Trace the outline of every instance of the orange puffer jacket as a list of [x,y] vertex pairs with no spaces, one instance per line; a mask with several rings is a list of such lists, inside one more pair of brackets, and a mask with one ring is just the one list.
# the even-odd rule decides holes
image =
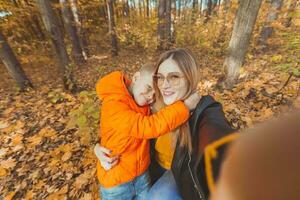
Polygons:
[[112,72],[101,79],[96,86],[96,90],[99,97],[102,101],[100,125],[100,130],[101,146],[105,147],[111,150],[113,155],[121,155],[119,163],[111,169],[107,171],[102,168],[99,161],[97,164],[97,176],[102,187],[109,188],[132,180],[146,171],[150,163],[149,143],[148,139],[158,137],[171,131],[187,121],[189,117],[189,111],[183,102],[179,101],[163,109],[156,114],[150,115],[149,106],[139,107],[135,102],[133,98],[130,94],[127,88],[131,82],[120,72]]

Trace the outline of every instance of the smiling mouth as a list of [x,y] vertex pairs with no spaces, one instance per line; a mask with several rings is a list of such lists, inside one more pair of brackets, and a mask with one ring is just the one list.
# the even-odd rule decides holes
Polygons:
[[165,91],[161,93],[164,95],[162,96],[168,97],[172,96],[175,92]]

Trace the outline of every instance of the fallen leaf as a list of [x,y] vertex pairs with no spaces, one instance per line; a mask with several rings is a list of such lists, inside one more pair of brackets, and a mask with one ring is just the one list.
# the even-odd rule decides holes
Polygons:
[[62,157],[62,161],[66,161],[70,159],[72,157],[72,153],[70,152],[66,152]]
[[38,190],[39,190],[45,186],[45,181],[43,180],[38,180],[40,181],[36,184],[35,184],[34,188]]
[[11,193],[7,193],[9,194],[5,196],[4,199],[5,200],[12,200],[16,193],[17,192],[9,192]]
[[0,166],[0,177],[6,176],[7,172],[6,169]]
[[90,177],[88,177],[86,173],[84,173],[77,177],[74,183],[74,188],[76,188],[78,190],[85,186],[88,182],[88,179],[89,181]]
[[6,109],[3,113],[4,117],[6,115],[9,115],[16,109],[13,107]]
[[27,191],[25,196],[25,200],[29,200],[33,199],[34,195],[34,194],[33,190],[28,190],[30,191]]
[[7,152],[7,150],[5,149],[0,149],[0,158],[4,157],[4,156]]
[[10,126],[9,125],[7,122],[1,121],[0,122],[0,129],[4,129]]
[[66,194],[68,191],[68,185],[66,185],[60,189],[57,193],[58,194],[62,195],[60,194]]
[[39,135],[42,137],[51,137],[56,136],[56,131],[54,129],[50,128],[44,128],[40,130],[38,134]]
[[92,194],[88,193],[85,193],[83,197],[80,198],[80,200],[91,200],[92,198]]
[[12,138],[12,139],[13,146],[20,145],[18,144],[22,143],[23,136],[20,134],[15,134]]
[[7,160],[5,160],[0,162],[0,166],[6,169],[10,169],[14,167],[15,167],[16,163],[15,159],[11,159],[11,158]]
[[35,135],[31,137],[27,139],[27,140],[29,144],[28,145],[32,147],[37,145],[40,144],[41,140],[42,142],[42,137],[37,135]]

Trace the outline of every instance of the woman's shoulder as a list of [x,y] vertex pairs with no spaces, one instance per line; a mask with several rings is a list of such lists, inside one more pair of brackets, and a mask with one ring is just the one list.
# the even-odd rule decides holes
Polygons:
[[199,115],[203,113],[207,108],[215,106],[214,107],[218,106],[216,107],[219,107],[220,106],[221,108],[221,104],[220,103],[216,101],[213,97],[209,95],[205,95],[204,97],[203,95],[196,107],[193,113],[197,115]]

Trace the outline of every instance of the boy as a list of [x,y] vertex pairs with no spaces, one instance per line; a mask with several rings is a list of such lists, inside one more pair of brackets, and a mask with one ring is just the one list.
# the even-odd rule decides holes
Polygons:
[[96,90],[99,97],[102,101],[100,127],[101,146],[112,150],[111,155],[121,155],[118,165],[107,171],[97,162],[97,174],[100,184],[101,199],[145,199],[150,185],[150,178],[147,171],[150,162],[149,147],[149,143],[148,139],[158,137],[171,131],[187,121],[189,117],[189,109],[194,109],[200,98],[196,93],[183,102],[179,101],[163,109],[159,112],[153,115],[149,115],[150,111],[149,106],[154,100],[153,78],[154,70],[153,66],[146,64],[138,72],[134,74],[132,82],[125,77],[121,72],[113,72],[102,78],[96,85]]

